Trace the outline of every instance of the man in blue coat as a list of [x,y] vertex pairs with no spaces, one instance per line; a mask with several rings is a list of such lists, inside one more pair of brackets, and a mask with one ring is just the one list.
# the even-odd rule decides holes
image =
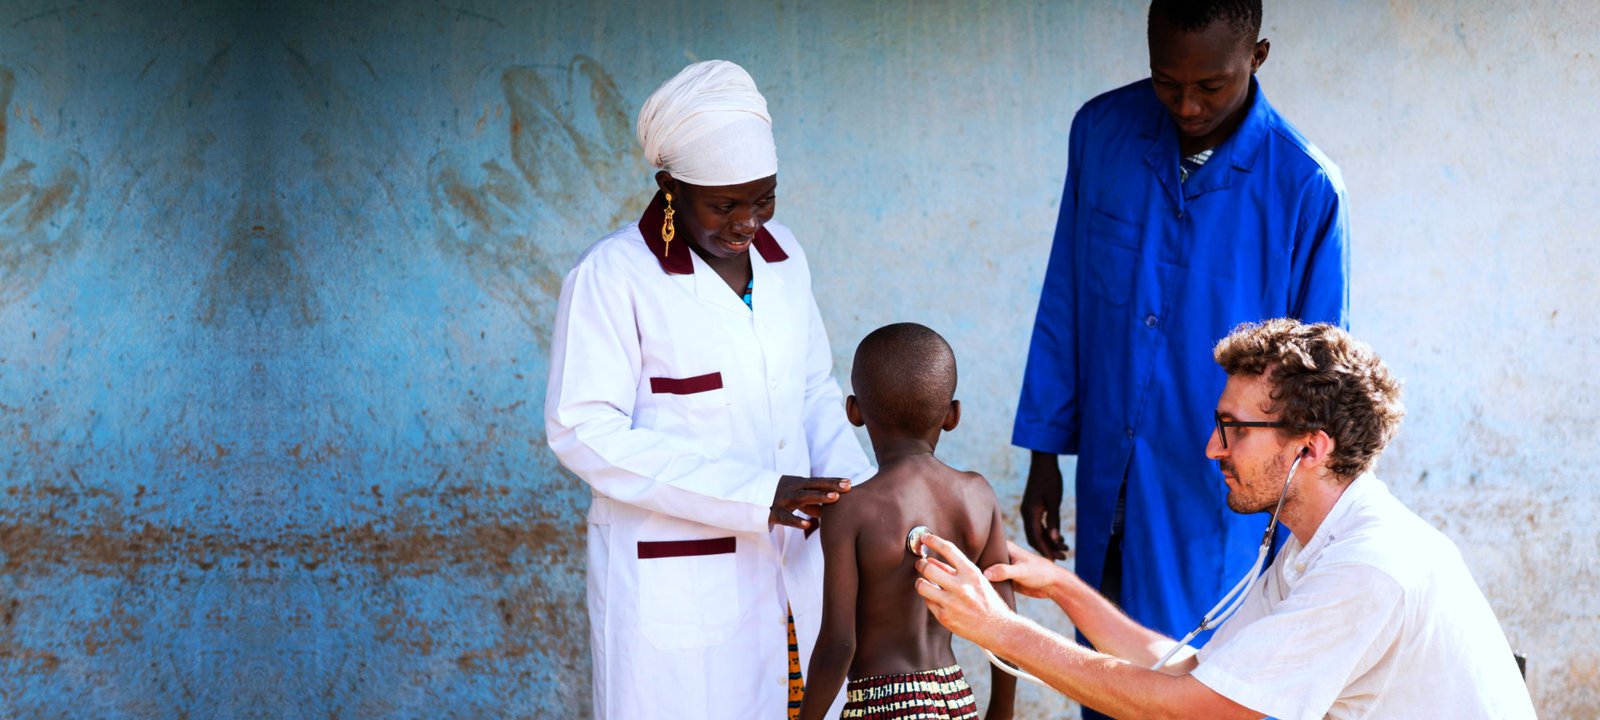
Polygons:
[[1048,557],[1065,558],[1059,518],[1063,482],[1056,456],[1076,454],[1076,568],[1079,575],[1122,607],[1134,620],[1167,635],[1183,634],[1249,568],[1267,517],[1226,512],[1226,488],[1204,450],[1225,376],[1211,359],[1211,347],[1238,323],[1282,316],[1347,325],[1349,268],[1347,203],[1338,168],[1271,106],[1253,74],[1268,57],[1269,41],[1260,38],[1260,0],[1154,0],[1148,22],[1151,78],[1103,94],[1083,106],[1072,121],[1066,182],[1036,319],[1012,441],[1034,452],[1021,508],[1028,542]]

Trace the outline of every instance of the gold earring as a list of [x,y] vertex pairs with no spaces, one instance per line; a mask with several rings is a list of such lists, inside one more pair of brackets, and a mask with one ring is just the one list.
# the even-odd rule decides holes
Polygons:
[[661,232],[664,248],[663,257],[670,255],[670,244],[675,235],[675,229],[673,221],[674,214],[674,210],[671,205],[672,197],[670,193],[665,193],[666,207]]

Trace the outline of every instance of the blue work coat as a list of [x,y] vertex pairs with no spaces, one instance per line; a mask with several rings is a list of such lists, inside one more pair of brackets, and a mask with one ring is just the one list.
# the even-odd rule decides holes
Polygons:
[[1178,132],[1148,79],[1111,91],[1085,104],[1072,122],[1065,189],[1036,319],[1012,441],[1031,450],[1076,455],[1076,569],[1086,582],[1099,587],[1120,483],[1127,478],[1121,599],[1124,609],[1134,620],[1176,637],[1196,626],[1203,614],[1251,567],[1268,515],[1237,515],[1226,507],[1227,486],[1205,451],[1226,375],[1213,360],[1212,346],[1239,323],[1284,316],[1346,325],[1349,269],[1347,203],[1338,168],[1272,108],[1253,78],[1249,109],[1240,127],[1187,182],[1180,182]]

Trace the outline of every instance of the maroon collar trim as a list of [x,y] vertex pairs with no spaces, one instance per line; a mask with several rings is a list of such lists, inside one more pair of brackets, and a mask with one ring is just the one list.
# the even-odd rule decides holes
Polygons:
[[[674,240],[670,249],[662,242],[661,233],[666,203],[663,194],[658,191],[645,210],[639,221],[639,229],[647,246],[659,262],[664,272],[671,274],[693,274],[694,268],[688,241],[681,235]],[[767,229],[763,227],[757,231],[752,244],[766,263],[775,263],[789,259],[787,254]]]

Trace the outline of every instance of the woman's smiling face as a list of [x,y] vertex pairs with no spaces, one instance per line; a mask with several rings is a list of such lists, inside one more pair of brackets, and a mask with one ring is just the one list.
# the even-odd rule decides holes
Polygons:
[[708,260],[737,258],[747,253],[756,234],[775,212],[777,179],[775,175],[736,185],[722,186],[696,186],[678,180],[663,172],[658,175],[658,182],[665,192],[671,193],[677,234],[686,239]]

